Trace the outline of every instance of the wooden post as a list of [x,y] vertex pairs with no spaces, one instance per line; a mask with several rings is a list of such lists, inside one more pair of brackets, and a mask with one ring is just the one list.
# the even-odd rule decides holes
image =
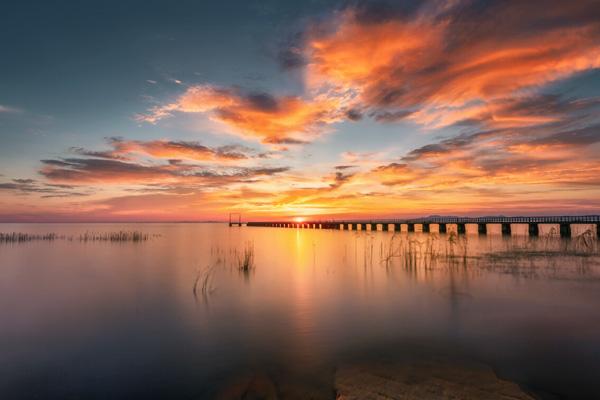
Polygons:
[[530,237],[535,237],[539,236],[539,225],[536,223],[529,223],[528,226],[528,232]]
[[561,223],[560,226],[560,236],[564,238],[570,238],[571,236],[571,227],[569,223]]
[[478,226],[478,233],[481,235],[487,235],[487,224],[483,223],[479,223]]

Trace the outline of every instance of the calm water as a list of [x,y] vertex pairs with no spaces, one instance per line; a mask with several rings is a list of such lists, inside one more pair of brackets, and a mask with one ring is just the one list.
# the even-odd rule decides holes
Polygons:
[[[213,398],[249,375],[265,376],[285,399],[286,392],[305,399],[303,392],[334,399],[332,384],[334,369],[342,363],[363,360],[441,357],[474,360],[491,366],[497,374],[544,398],[600,398],[600,257],[595,237],[593,243],[549,237],[539,238],[464,235],[404,234],[264,228],[232,228],[219,224],[71,224],[3,225],[0,232],[57,233],[74,236],[87,231],[137,230],[160,235],[142,243],[81,242],[64,240],[0,245],[0,399],[50,399]],[[238,270],[236,258],[248,245],[254,248],[255,268],[246,273]],[[196,297],[191,289],[199,277]]]

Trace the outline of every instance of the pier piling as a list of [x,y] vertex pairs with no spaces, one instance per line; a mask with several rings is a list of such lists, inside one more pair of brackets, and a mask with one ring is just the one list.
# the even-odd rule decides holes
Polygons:
[[571,227],[569,223],[561,223],[560,226],[560,236],[564,238],[568,238],[571,237]]
[[478,234],[481,235],[487,235],[487,224],[483,223],[479,223],[477,224],[478,228]]
[[528,228],[528,230],[529,236],[534,237],[540,236],[539,235],[539,225],[536,223],[529,223]]

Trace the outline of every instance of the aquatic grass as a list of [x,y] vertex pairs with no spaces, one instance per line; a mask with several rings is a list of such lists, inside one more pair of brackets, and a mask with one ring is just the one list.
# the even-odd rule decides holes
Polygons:
[[246,243],[242,253],[237,255],[238,269],[243,272],[248,272],[255,267],[254,264],[254,243],[250,241],[246,242]]
[[139,231],[125,231],[103,232],[93,232],[87,231],[78,235],[61,235],[54,233],[38,234],[34,234],[18,232],[0,233],[0,243],[22,243],[36,241],[53,241],[62,240],[86,242],[144,242],[161,235],[157,234],[152,235]]
[[139,231],[128,231],[106,232],[101,233],[91,232],[86,231],[84,234],[79,235],[79,240],[83,242],[105,241],[116,242],[137,242],[146,241],[150,239],[150,235],[146,233]]
[[197,298],[198,287],[200,284],[202,296],[206,297],[214,291],[213,280],[212,278],[214,266],[208,266],[203,270],[198,270],[194,282],[192,291],[195,298]]
[[33,234],[17,232],[11,232],[9,233],[0,233],[0,243],[21,243],[35,241],[52,241],[62,239],[63,241],[66,237],[63,235],[59,235],[55,233],[39,234]]
[[591,229],[587,229],[587,230],[578,235],[574,239],[574,247],[576,251],[580,251],[585,253],[594,251],[596,243],[596,234]]

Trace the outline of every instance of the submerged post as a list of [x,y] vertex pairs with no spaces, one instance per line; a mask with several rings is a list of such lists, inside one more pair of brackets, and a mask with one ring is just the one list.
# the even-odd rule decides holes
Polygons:
[[487,235],[487,224],[483,223],[479,223],[478,226],[478,231],[479,235]]
[[415,224],[413,223],[409,223],[408,222],[407,227],[408,232],[414,232],[415,230]]
[[438,232],[441,233],[447,233],[447,225],[444,223],[439,223],[438,226]]
[[528,228],[528,230],[529,236],[534,237],[540,236],[539,235],[539,225],[536,223],[529,223]]
[[422,226],[422,232],[429,233],[430,231],[430,224],[428,223],[423,223]]
[[502,223],[501,225],[502,235],[505,236],[510,236],[511,234],[511,224],[509,223]]
[[466,225],[463,223],[457,223],[457,233],[460,234],[465,234],[466,232]]

